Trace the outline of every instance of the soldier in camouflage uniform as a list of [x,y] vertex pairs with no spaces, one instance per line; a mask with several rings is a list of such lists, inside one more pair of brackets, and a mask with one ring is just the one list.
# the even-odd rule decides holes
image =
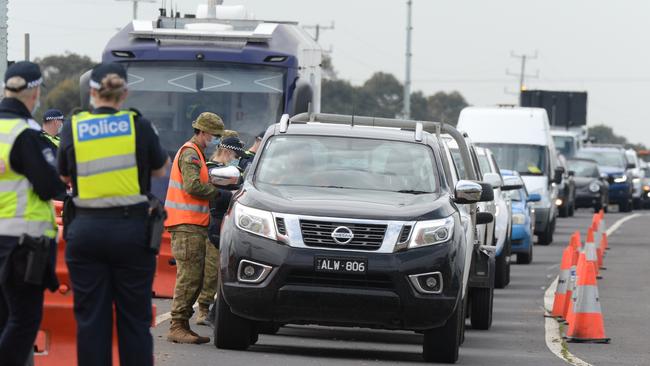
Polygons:
[[[202,287],[206,255],[206,244],[208,240],[208,226],[182,223],[167,227],[171,235],[172,253],[176,260],[177,274],[171,311],[172,323],[167,337],[168,341],[180,343],[206,343],[211,340],[207,337],[202,337],[192,331],[189,326],[189,320],[193,314],[193,305],[197,300]],[[194,135],[190,141],[201,151],[186,147],[176,157],[174,164],[178,164],[182,178],[182,190],[195,200],[199,200],[206,203],[220,196],[221,190],[209,182],[202,182],[200,177],[205,161],[205,151],[207,147],[219,141],[224,132],[224,125],[220,117],[213,113],[203,112],[193,123]],[[166,206],[170,203],[169,193],[172,189],[174,176],[174,167],[172,173]],[[204,311],[207,316],[208,309],[200,308],[200,313]],[[170,212],[171,219],[174,212]]]

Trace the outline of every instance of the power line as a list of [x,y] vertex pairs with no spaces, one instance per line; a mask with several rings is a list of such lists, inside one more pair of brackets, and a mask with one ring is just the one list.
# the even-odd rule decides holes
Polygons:
[[319,42],[320,34],[321,31],[332,30],[336,29],[335,28],[334,20],[333,22],[332,20],[331,25],[327,26],[324,26],[320,24],[310,25],[303,25],[302,27],[305,29],[314,29],[315,31],[313,36],[314,40],[318,43]]

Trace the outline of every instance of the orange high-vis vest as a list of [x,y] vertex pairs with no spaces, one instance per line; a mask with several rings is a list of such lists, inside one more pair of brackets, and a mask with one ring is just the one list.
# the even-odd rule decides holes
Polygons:
[[209,214],[209,201],[204,199],[199,199],[192,196],[183,189],[183,179],[179,164],[180,155],[187,148],[194,149],[197,153],[201,162],[200,179],[201,183],[209,183],[209,178],[208,171],[204,157],[199,148],[193,142],[186,142],[179,150],[174,158],[166,199],[165,206],[168,216],[165,222],[165,227],[170,227],[183,224],[190,224],[207,227],[210,219]]

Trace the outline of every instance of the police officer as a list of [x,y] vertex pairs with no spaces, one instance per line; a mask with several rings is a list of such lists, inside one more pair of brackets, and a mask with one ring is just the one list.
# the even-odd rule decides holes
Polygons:
[[153,365],[153,341],[149,330],[152,318],[151,305],[152,285],[155,269],[155,253],[148,245],[146,225],[149,208],[148,197],[151,185],[151,176],[164,177],[168,159],[150,122],[134,110],[122,110],[121,106],[127,97],[127,74],[124,67],[117,63],[99,64],[92,70],[90,80],[90,96],[94,111],[77,113],[62,129],[58,170],[64,180],[73,184],[73,199],[75,216],[67,227],[66,259],[73,287],[75,316],[77,321],[77,353],[79,366],[112,366],[113,304],[116,312],[120,365]]
[[[236,190],[237,186],[229,186],[224,188],[218,197],[210,201],[210,210],[209,239],[206,243],[206,252],[204,270],[203,283],[198,300],[199,310],[196,321],[198,325],[210,325],[210,316],[209,311],[210,305],[214,303],[214,297],[217,291],[218,283],[219,259],[219,252],[218,248],[219,242],[221,223],[226,212],[232,196],[231,190]],[[244,153],[243,143],[236,137],[227,137],[222,139],[215,153],[211,159],[215,163],[215,167],[223,167],[237,164],[237,163]]]
[[49,109],[43,114],[42,134],[51,144],[55,150],[59,148],[60,140],[59,133],[63,123],[65,117],[61,111],[57,109]]
[[256,136],[254,144],[250,148],[244,152],[244,155],[240,158],[238,166],[244,172],[252,162],[261,144],[265,131],[264,131]]
[[216,146],[224,133],[224,125],[222,119],[214,113],[205,112],[200,114],[192,124],[194,136],[179,149],[173,162],[165,206],[169,215],[165,225],[171,236],[172,253],[176,259],[177,273],[171,312],[172,322],[167,338],[169,342],[198,344],[210,342],[210,338],[199,336],[190,329],[189,320],[193,314],[193,305],[197,300],[202,287],[208,236],[209,214],[209,201],[220,196],[221,190],[210,183],[205,152],[206,148]]
[[[50,199],[65,192],[65,186],[58,178],[55,166],[55,155],[40,135],[40,127],[32,118],[33,111],[37,108],[40,95],[40,86],[43,80],[38,65],[30,62],[18,62],[9,67],[4,78],[4,98],[0,103],[0,364],[7,366],[24,365],[30,355],[41,321],[43,308],[44,286],[53,291],[59,287],[54,271],[56,250],[56,226],[54,213]],[[49,260],[42,285],[27,283],[17,273],[25,271],[15,259],[19,258],[18,244],[21,237],[25,240],[25,235],[34,238],[44,237],[49,246]]]

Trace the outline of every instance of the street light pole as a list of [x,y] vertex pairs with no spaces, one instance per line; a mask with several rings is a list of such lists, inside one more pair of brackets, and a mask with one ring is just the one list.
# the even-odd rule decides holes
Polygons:
[[411,78],[411,61],[412,57],[411,48],[412,18],[412,0],[407,0],[407,7],[406,50],[406,60],[405,73],[403,103],[403,110],[402,114],[405,119],[410,119],[410,100]]

